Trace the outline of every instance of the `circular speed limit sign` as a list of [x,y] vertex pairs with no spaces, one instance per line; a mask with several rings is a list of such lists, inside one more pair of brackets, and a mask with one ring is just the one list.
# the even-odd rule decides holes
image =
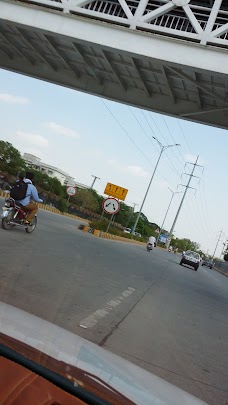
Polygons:
[[76,194],[76,190],[75,187],[71,186],[68,186],[66,191],[69,196],[74,196]]
[[104,211],[109,214],[115,214],[119,211],[120,207],[120,205],[118,201],[114,198],[108,198],[104,200],[102,206]]

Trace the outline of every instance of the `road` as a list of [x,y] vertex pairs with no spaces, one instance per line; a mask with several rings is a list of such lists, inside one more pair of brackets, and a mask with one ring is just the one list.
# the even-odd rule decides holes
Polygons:
[[179,257],[157,248],[149,254],[142,246],[100,239],[78,230],[78,221],[40,210],[38,218],[38,228],[30,236],[18,227],[6,232],[0,227],[1,248],[0,253],[0,296],[1,300],[65,328],[137,364],[212,405],[228,404],[228,366],[227,362],[228,344],[228,328],[227,324],[228,302],[228,279],[215,271],[202,267],[196,272],[186,267],[179,266]]

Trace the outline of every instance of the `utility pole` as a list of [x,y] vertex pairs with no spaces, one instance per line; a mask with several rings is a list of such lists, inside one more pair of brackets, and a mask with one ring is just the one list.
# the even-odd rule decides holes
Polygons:
[[[199,157],[200,156],[197,156],[196,161],[193,165],[193,168],[191,174],[189,175],[189,179],[187,184],[185,187],[185,191],[184,193],[178,209],[173,223],[169,233],[169,239],[171,239],[176,223],[182,207],[184,201],[188,190],[190,188],[190,184],[192,179],[193,176],[194,178],[194,172],[196,167],[201,165],[199,165],[197,164]],[[167,248],[168,248],[170,244],[170,240],[168,240],[167,244]],[[189,162],[187,163],[191,164],[193,163]]]
[[221,238],[223,231],[221,230],[216,244],[215,248],[212,258],[213,261],[218,245],[221,240]]
[[142,212],[143,207],[149,191],[152,182],[157,169],[159,163],[162,155],[165,150],[172,147],[176,146],[180,146],[180,144],[164,145],[163,146],[159,140],[155,137],[153,135],[153,139],[155,139],[159,145],[160,147],[160,153],[155,167],[151,178],[147,189],[141,205],[140,209],[136,218],[136,220],[132,230],[132,233],[133,235],[136,230],[137,225]]
[[129,216],[127,220],[127,222],[125,228],[127,228],[130,222],[135,210],[135,206],[139,205],[135,203],[133,203],[133,207],[132,208]]
[[92,177],[94,177],[92,184],[90,188],[91,189],[93,189],[93,187],[97,179],[101,179],[97,176],[92,175]]
[[164,224],[167,216],[175,194],[179,193],[181,192],[175,192],[168,187],[168,188],[171,192],[172,194],[168,207],[166,212],[161,226],[160,229],[157,239],[157,244],[159,241],[160,235],[161,235]]

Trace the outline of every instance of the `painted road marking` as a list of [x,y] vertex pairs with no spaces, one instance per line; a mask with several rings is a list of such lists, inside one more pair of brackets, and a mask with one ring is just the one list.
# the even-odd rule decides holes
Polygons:
[[98,321],[108,315],[113,309],[119,305],[134,292],[135,292],[135,289],[131,287],[128,287],[128,289],[124,291],[117,297],[108,302],[104,307],[97,310],[93,313],[81,321],[79,324],[80,327],[85,329],[90,328],[96,325]]

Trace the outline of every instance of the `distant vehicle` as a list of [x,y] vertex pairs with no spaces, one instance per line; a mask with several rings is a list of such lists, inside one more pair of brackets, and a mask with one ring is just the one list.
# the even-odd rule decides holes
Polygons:
[[126,233],[131,233],[131,228],[125,228],[123,232]]
[[202,261],[202,266],[205,266],[210,268],[211,270],[213,268],[214,264],[212,260],[206,259]]
[[140,233],[136,232],[134,232],[134,235],[137,236],[141,238],[142,236]]
[[[130,228],[126,228],[122,231],[125,233],[131,234],[132,233],[132,229]],[[141,234],[137,232],[133,232],[133,235],[137,236],[141,238],[143,236]]]
[[194,268],[196,272],[198,270],[200,261],[200,256],[198,253],[189,250],[184,253],[180,262],[180,265],[186,264]]

